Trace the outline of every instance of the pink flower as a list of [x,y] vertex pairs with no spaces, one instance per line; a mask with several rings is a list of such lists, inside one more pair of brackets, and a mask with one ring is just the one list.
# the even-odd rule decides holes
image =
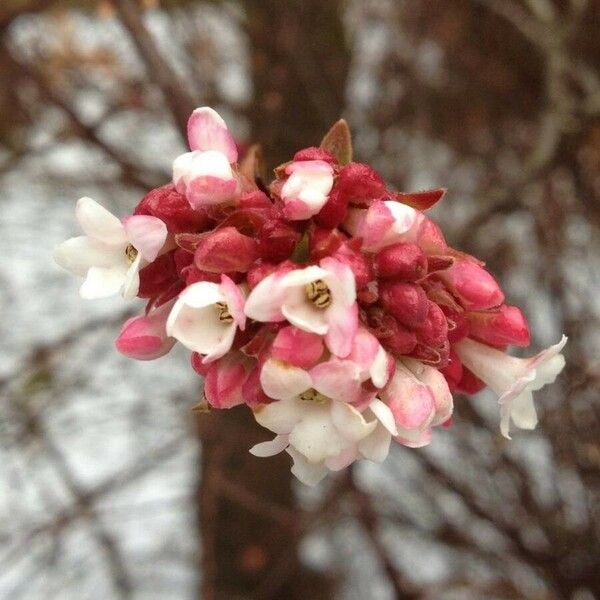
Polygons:
[[172,300],[155,308],[151,308],[147,314],[130,319],[125,322],[115,343],[118,351],[128,357],[140,360],[152,360],[160,357],[168,353],[176,342],[174,338],[167,336],[166,329],[167,316],[176,300]]
[[284,215],[291,220],[302,220],[307,219],[317,214],[326,203],[333,184],[333,168],[327,162],[320,160],[295,161],[286,166],[285,172],[289,177],[284,184],[281,190],[281,198],[285,204]]
[[404,204],[392,200],[388,201],[376,201],[368,209],[352,208],[348,211],[348,216],[344,224],[345,229],[354,237],[360,237],[363,241],[363,250],[370,252],[376,252],[385,247],[398,242],[411,242],[416,240],[416,230],[422,216],[418,211]]
[[244,297],[239,287],[226,275],[222,275],[220,284],[207,281],[202,281],[191,285],[181,292],[169,315],[166,328],[168,334],[193,351],[205,355],[202,363],[209,363],[225,355],[231,348],[237,329],[245,330]]
[[520,429],[534,429],[537,424],[537,417],[532,393],[553,382],[564,367],[566,361],[560,352],[567,342],[567,337],[563,335],[561,341],[532,357],[523,359],[510,356],[496,349],[467,338],[457,343],[453,347],[464,366],[494,391],[499,397],[501,420],[500,428],[503,435],[510,439],[509,432],[510,419]]
[[239,183],[232,169],[231,165],[237,161],[237,147],[223,119],[212,109],[208,107],[195,109],[188,122],[188,141],[192,151],[179,156],[173,163],[173,181],[178,192],[185,195],[192,208],[199,209],[204,206],[223,203],[232,200],[239,192]]
[[346,265],[332,258],[324,258],[319,264],[291,271],[278,271],[267,276],[254,287],[246,302],[245,311],[249,318],[263,322],[277,322],[287,319],[290,323],[303,330],[325,336],[326,345],[332,353],[340,357],[346,357],[351,350],[354,337],[358,328],[358,311],[354,278],[351,269]]
[[54,253],[54,259],[62,267],[72,273],[86,278],[80,289],[81,297],[90,299],[105,297],[120,292],[125,299],[129,300],[137,295],[139,287],[139,272],[142,267],[154,261],[163,247],[167,237],[167,228],[161,220],[152,216],[136,215],[127,217],[121,221],[91,198],[83,197],[77,202],[76,217],[86,235],[69,239],[56,247]]

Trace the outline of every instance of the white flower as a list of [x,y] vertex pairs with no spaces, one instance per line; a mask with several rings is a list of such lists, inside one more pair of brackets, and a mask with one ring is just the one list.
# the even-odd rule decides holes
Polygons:
[[132,299],[138,294],[140,268],[155,260],[167,238],[167,227],[160,219],[151,216],[137,215],[127,217],[121,221],[91,198],[83,197],[77,202],[76,217],[86,235],[70,239],[58,245],[54,251],[54,259],[62,267],[72,273],[86,278],[80,289],[81,296],[89,299],[110,296],[120,291],[125,299]]
[[501,433],[510,440],[509,431],[510,419],[518,427],[524,429],[534,429],[538,421],[532,393],[553,382],[564,367],[566,361],[560,352],[567,342],[567,337],[563,335],[561,341],[530,358],[523,359],[510,356],[496,349],[467,338],[458,343],[453,347],[464,365],[488,386],[498,395],[501,413]]
[[350,353],[355,335],[358,329],[358,310],[354,277],[349,267],[333,258],[329,257],[321,260],[320,266],[314,265],[301,269],[284,272],[276,272],[263,279],[251,292],[246,302],[245,311],[247,316],[260,322],[278,322],[286,319],[299,329],[325,336],[325,341],[329,350],[337,356],[344,357]]
[[285,215],[292,220],[302,220],[307,219],[317,214],[326,203],[334,181],[333,170],[330,164],[320,160],[312,160],[310,161],[299,161],[293,162],[286,166],[285,171],[289,176],[281,191],[281,197],[285,205]]
[[167,335],[176,339],[189,349],[204,355],[203,363],[209,363],[223,356],[230,350],[238,328],[242,330],[245,328],[244,297],[241,291],[229,277],[221,275],[221,284],[210,282],[194,283],[181,292],[168,317],[166,327]]
[[295,461],[292,471],[301,481],[313,486],[324,477],[328,471],[342,469],[361,456],[379,462],[387,456],[392,435],[398,435],[393,416],[389,408],[378,399],[373,399],[362,413],[343,399],[354,393],[352,380],[359,376],[360,368],[347,361],[336,364],[322,363],[309,371],[275,359],[270,359],[265,362],[260,375],[261,384],[266,394],[278,401],[257,407],[254,412],[257,422],[277,434],[273,440],[256,445],[250,451],[257,456],[271,456],[286,449]]

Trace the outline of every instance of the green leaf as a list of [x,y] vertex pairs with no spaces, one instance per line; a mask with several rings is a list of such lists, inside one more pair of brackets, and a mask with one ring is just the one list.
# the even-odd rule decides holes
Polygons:
[[341,165],[346,165],[352,161],[352,146],[351,133],[348,124],[344,119],[339,119],[330,129],[321,142],[320,147],[328,152],[336,158],[337,162]]

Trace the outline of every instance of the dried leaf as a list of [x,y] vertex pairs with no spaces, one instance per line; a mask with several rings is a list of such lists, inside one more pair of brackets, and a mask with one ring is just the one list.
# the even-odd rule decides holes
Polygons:
[[339,119],[331,128],[321,141],[320,148],[326,151],[336,158],[337,162],[341,165],[346,165],[352,161],[352,146],[351,133],[348,124],[344,119]]
[[424,211],[432,207],[443,198],[447,190],[444,188],[436,188],[438,189],[409,193],[398,192],[393,195],[395,199],[418,210]]

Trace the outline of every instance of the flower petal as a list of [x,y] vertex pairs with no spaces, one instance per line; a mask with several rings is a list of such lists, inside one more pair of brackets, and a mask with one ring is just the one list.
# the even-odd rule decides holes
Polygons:
[[86,235],[96,240],[109,244],[126,244],[127,241],[123,225],[119,219],[91,198],[87,197],[83,197],[78,200],[76,207],[76,217]]
[[140,215],[134,215],[123,218],[123,224],[128,241],[132,244],[145,261],[149,262],[153,262],[158,255],[166,240],[167,234],[167,228],[164,222],[157,218],[152,216]]
[[374,462],[381,463],[387,456],[389,452],[392,436],[383,426],[379,425],[372,433],[360,441],[358,445],[359,453],[365,458]]
[[53,257],[57,264],[68,271],[79,276],[85,276],[89,268],[93,266],[98,267],[110,267],[120,262],[126,266],[126,258],[124,254],[124,246],[110,246],[92,239],[87,236],[79,236],[67,240],[56,246],[54,250]]
[[348,307],[332,310],[330,306],[327,310],[328,329],[325,338],[326,344],[330,351],[337,356],[342,358],[347,357],[351,350],[354,338],[358,329],[358,305],[355,303]]
[[219,114],[210,107],[202,107],[194,110],[188,121],[187,128],[188,142],[191,149],[200,151],[215,150],[224,154],[230,163],[235,163],[238,158],[237,146],[233,137],[230,133],[225,122]]
[[243,331],[246,325],[246,316],[244,312],[244,297],[239,287],[226,275],[221,275],[221,279],[220,290],[224,297],[229,311],[239,329]]
[[281,282],[283,275],[280,273],[273,273],[262,280],[254,287],[246,300],[244,310],[245,314],[250,318],[262,322],[274,322],[281,321],[285,319],[281,311],[284,298],[284,290],[281,286]]
[[133,262],[129,267],[126,273],[121,292],[122,295],[125,300],[131,300],[136,297],[139,290],[140,279],[139,276],[139,272],[141,265],[142,255],[138,254]]
[[312,379],[312,385],[317,391],[326,396],[333,399],[341,400],[345,402],[355,402],[360,395],[361,387],[360,371],[357,365],[349,361],[342,361],[334,359],[318,364],[310,370],[310,375]]
[[260,380],[263,390],[269,397],[280,400],[291,398],[298,395],[312,387],[312,380],[310,374],[305,370],[287,363],[274,359],[268,359],[262,367],[260,375]]
[[115,294],[119,292],[125,280],[127,273],[126,265],[123,266],[105,267],[92,267],[88,270],[86,278],[80,288],[80,294],[82,298],[89,299],[104,298]]
[[292,398],[258,406],[253,411],[257,423],[277,434],[289,434],[298,422],[304,415],[306,404],[296,398]]
[[369,405],[369,408],[387,431],[393,435],[398,435],[397,429],[392,411],[385,403],[378,399],[374,399]]
[[289,444],[288,435],[278,435],[272,440],[256,444],[248,451],[253,455],[257,457],[268,457],[276,455],[287,448]]
[[328,473],[328,469],[323,464],[311,464],[297,451],[293,447],[288,447],[286,451],[293,459],[293,464],[291,471],[304,485],[314,486],[320,482]]
[[362,439],[374,431],[377,426],[377,420],[373,419],[372,421],[367,422],[362,414],[351,405],[345,402],[337,401],[332,401],[331,406],[331,414],[332,422],[335,426],[337,430],[345,440],[356,442]]

